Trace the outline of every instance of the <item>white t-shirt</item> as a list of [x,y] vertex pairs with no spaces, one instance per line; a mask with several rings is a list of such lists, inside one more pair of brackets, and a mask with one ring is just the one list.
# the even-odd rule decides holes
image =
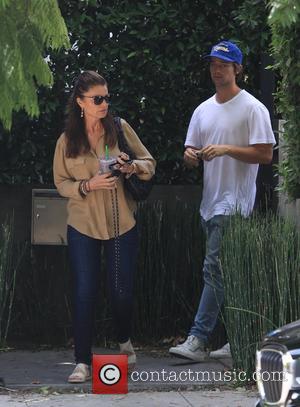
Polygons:
[[[197,148],[201,148],[211,144],[227,144],[239,146],[246,146],[263,143],[276,143],[272,129],[268,110],[263,104],[245,90],[241,90],[235,97],[224,103],[218,103],[215,95],[199,105],[193,113],[188,130],[185,145]],[[221,157],[217,157],[210,161],[204,161],[203,195],[200,210],[201,215],[206,221],[218,214],[228,215],[238,212],[247,217],[253,209],[256,192],[256,180],[258,169],[258,164],[249,164],[225,155]]]

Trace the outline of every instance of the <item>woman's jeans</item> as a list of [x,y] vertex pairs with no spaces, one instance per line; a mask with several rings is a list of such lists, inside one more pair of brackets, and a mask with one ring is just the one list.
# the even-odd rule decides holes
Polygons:
[[221,267],[219,258],[223,232],[229,220],[230,216],[221,215],[217,215],[207,221],[201,220],[203,228],[206,234],[206,256],[204,261],[203,270],[204,285],[197,313],[194,320],[194,324],[190,331],[190,335],[193,335],[201,339],[206,343],[216,324],[219,313],[224,300],[224,291]]
[[104,240],[94,239],[79,232],[69,225],[67,235],[73,283],[73,325],[75,348],[75,357],[76,363],[80,363],[91,364],[91,350],[92,344],[95,313],[95,306],[99,285],[101,257],[101,245],[103,244],[107,267],[109,292],[112,308],[114,323],[117,330],[117,336],[118,342],[123,343],[127,341],[130,337],[133,301],[133,286],[134,274],[136,267],[137,249],[138,243],[136,226],[126,233],[119,237],[120,249],[120,260],[119,267],[116,267],[115,246],[115,239]]

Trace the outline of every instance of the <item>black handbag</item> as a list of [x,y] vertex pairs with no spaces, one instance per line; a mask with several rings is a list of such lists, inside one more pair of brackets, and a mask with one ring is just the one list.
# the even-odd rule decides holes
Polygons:
[[[132,174],[129,178],[124,177],[124,186],[128,192],[132,195],[133,199],[138,202],[141,201],[146,200],[150,193],[152,189],[153,185],[153,179],[147,180],[141,180],[136,174]],[[122,152],[126,153],[132,160],[136,159],[136,155],[129,147],[125,138],[121,123],[120,117],[115,117],[114,120],[117,131],[119,148]]]

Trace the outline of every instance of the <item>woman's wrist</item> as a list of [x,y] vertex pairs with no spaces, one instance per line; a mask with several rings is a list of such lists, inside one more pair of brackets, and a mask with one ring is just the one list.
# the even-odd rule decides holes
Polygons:
[[136,163],[132,162],[130,166],[131,167],[129,172],[127,172],[126,177],[127,178],[128,178],[132,175],[136,173],[137,169]]
[[91,189],[90,185],[89,180],[84,179],[86,180],[81,180],[79,184],[79,192],[82,198],[85,198],[91,190]]
[[137,169],[136,163],[134,162],[132,162],[131,166],[131,170],[129,174],[131,175],[135,173],[136,173]]
[[91,189],[90,180],[87,180],[86,182],[86,186],[87,192],[91,192]]

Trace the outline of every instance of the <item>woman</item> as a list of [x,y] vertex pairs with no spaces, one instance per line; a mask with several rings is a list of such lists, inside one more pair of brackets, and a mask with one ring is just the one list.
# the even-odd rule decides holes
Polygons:
[[129,157],[119,150],[117,133],[113,118],[109,112],[109,96],[107,83],[104,78],[94,71],[85,71],[78,76],[68,103],[65,130],[57,142],[54,158],[54,182],[60,194],[68,199],[68,226],[67,235],[73,283],[73,322],[76,366],[68,381],[74,383],[81,383],[90,378],[91,353],[94,319],[94,312],[100,269],[100,249],[103,244],[108,272],[109,289],[114,321],[121,353],[128,355],[129,369],[136,363],[136,356],[130,340],[133,298],[133,279],[136,266],[137,248],[137,238],[136,223],[134,215],[136,204],[123,187],[123,175],[119,177],[113,176],[111,172],[99,173],[99,158],[116,157],[120,171],[127,177],[135,173],[141,179],[148,180],[153,176],[155,169],[155,161],[141,142],[135,132],[125,120],[120,120],[128,145],[137,157],[132,163],[126,163]]

